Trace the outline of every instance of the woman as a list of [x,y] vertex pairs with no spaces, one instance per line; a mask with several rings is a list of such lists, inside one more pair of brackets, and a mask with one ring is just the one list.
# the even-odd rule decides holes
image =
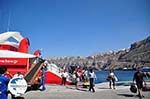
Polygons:
[[111,85],[112,86],[113,84],[113,89],[115,89],[115,85],[116,77],[113,71],[114,70],[110,70],[109,74],[108,75],[107,79],[109,82],[109,88],[112,89]]

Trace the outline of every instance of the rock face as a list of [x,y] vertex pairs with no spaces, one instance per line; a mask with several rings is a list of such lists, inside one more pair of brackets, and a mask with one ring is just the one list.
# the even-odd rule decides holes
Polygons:
[[132,62],[137,64],[146,65],[150,65],[150,36],[145,39],[141,41],[133,43],[132,45],[131,43],[131,46],[129,50],[129,52],[127,52],[124,54],[123,54],[119,57],[119,61]]
[[103,53],[96,53],[96,54],[85,57],[76,56],[68,57],[61,57],[49,58],[49,62],[54,63],[59,66],[62,67],[66,66],[68,67],[73,66],[77,66],[79,65],[83,67],[94,67],[98,69],[105,69],[103,70],[110,69],[121,69],[125,68],[132,69],[137,67],[138,66],[150,66],[150,36],[145,39],[144,40],[133,43],[129,49],[124,49],[117,51],[111,51]]

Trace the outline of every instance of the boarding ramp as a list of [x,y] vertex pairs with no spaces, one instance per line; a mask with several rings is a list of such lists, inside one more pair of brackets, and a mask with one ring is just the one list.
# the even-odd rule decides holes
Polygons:
[[37,75],[38,75],[41,68],[42,67],[45,60],[41,59],[42,58],[37,58],[33,63],[31,66],[31,67],[27,73],[26,73],[25,77],[24,77],[28,84],[33,84]]
[[47,71],[50,71],[55,74],[59,76],[60,77],[61,77],[60,70],[61,70],[58,66],[54,64],[49,64],[48,62],[47,67]]

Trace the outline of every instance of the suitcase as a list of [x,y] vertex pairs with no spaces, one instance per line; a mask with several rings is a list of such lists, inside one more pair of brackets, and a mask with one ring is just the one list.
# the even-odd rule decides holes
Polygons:
[[150,86],[147,85],[143,87],[142,90],[145,91],[150,91]]

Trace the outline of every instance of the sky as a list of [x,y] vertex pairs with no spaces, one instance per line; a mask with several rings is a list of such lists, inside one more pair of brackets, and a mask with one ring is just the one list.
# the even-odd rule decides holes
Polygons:
[[58,56],[56,57],[63,56],[88,56],[97,53],[102,52],[106,52],[112,50],[117,50],[125,48],[129,48],[132,43],[143,39],[150,36],[150,0],[0,0],[0,33],[8,31],[17,31],[21,33],[24,37],[28,37],[30,41],[30,53],[32,53],[37,49],[42,49],[42,55],[45,57]]

